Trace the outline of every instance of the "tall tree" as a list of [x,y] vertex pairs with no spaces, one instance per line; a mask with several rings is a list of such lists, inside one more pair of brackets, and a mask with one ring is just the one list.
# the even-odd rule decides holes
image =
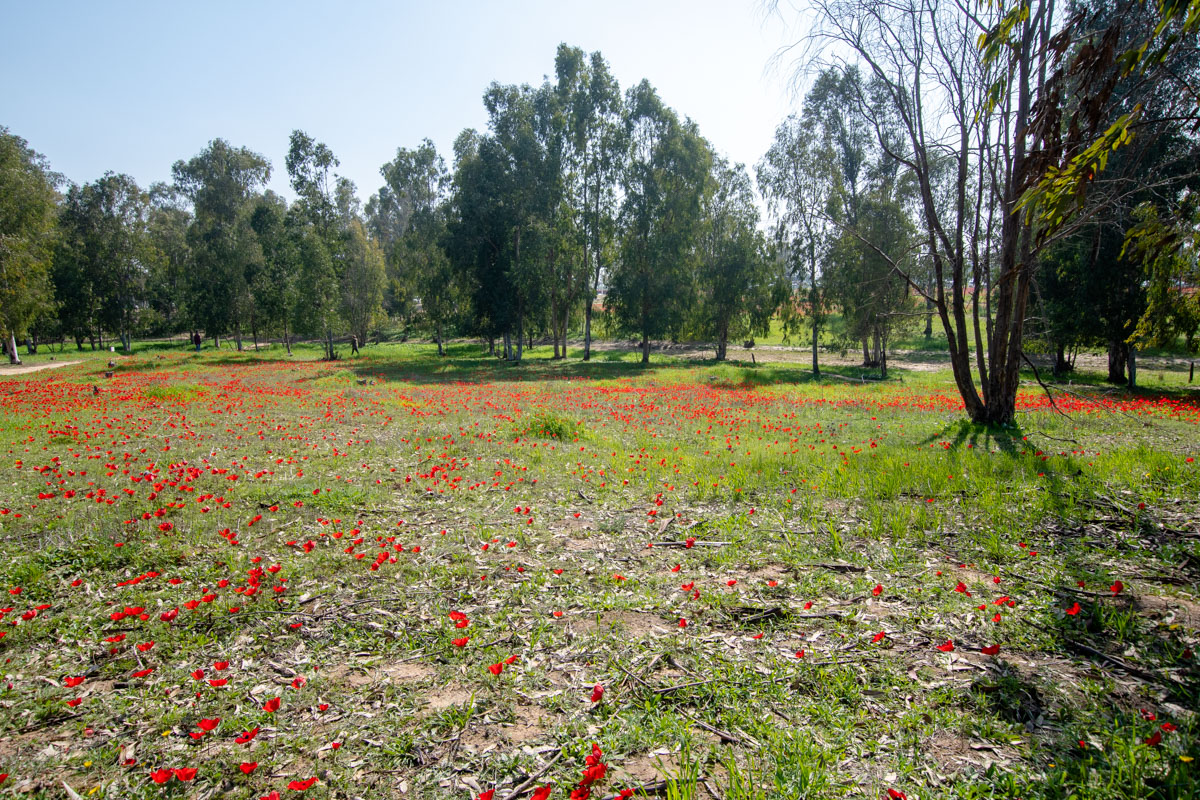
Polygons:
[[16,338],[25,334],[28,325],[51,301],[49,270],[55,226],[57,176],[50,169],[44,158],[30,148],[25,140],[0,127],[0,334],[6,343],[10,363],[21,364],[16,345]]
[[629,151],[623,182],[624,199],[620,217],[620,259],[611,274],[609,304],[619,327],[641,336],[642,363],[649,363],[650,340],[680,328],[691,303],[703,199],[706,194],[712,157],[709,149],[691,121],[680,122],[673,111],[664,105],[650,84],[645,81],[630,89],[626,96]]
[[711,191],[705,199],[700,260],[696,283],[699,290],[699,333],[716,339],[716,360],[725,360],[729,340],[753,334],[767,335],[774,311],[791,295],[778,261],[768,257],[766,243],[758,228],[758,213],[751,181],[743,164],[730,165],[724,158],[714,158],[712,166]]
[[63,234],[54,269],[63,318],[76,333],[78,343],[80,331],[88,331],[88,336],[102,338],[103,329],[116,333],[126,353],[131,349],[131,338],[137,316],[144,301],[149,262],[153,254],[146,231],[150,209],[149,198],[129,175],[108,173],[90,185],[74,186],[68,191],[60,221]]
[[[934,278],[932,292],[899,264],[892,264],[937,311],[947,335],[952,372],[969,417],[978,422],[1004,423],[1013,420],[1035,249],[1042,241],[1031,217],[1016,212],[1025,190],[1036,177],[1050,130],[1027,125],[1037,106],[1052,101],[1045,91],[1056,52],[1049,41],[1057,23],[1054,0],[1035,0],[1021,5],[1022,13],[1007,17],[1006,10],[985,2],[950,4],[927,0],[908,0],[884,5],[868,0],[811,0],[814,19],[811,36],[817,52],[838,63],[849,53],[869,76],[855,91],[855,105],[868,121],[877,145],[913,174],[917,186],[922,234]],[[1006,19],[1011,34],[1003,51],[981,51],[979,38]],[[948,196],[938,179],[947,162],[953,166]],[[900,150],[890,136],[894,119],[905,146]],[[986,230],[989,208],[996,208],[997,230]],[[977,304],[983,295],[992,306],[982,313]]]
[[[604,268],[602,255],[609,250],[615,230],[617,191],[625,145],[620,88],[599,51],[588,56],[580,49],[560,44],[555,59],[556,93],[560,113],[564,118],[563,168],[568,202],[577,219],[559,225],[568,225],[578,231],[584,276],[584,360],[590,360],[592,315]],[[564,304],[568,304],[576,291],[574,270],[562,273]],[[563,327],[565,357],[565,319]]]
[[193,217],[178,193],[168,184],[156,183],[149,188],[150,209],[147,223],[148,259],[147,303],[150,310],[157,317],[154,327],[165,333],[176,333],[189,329],[186,300],[188,278],[193,269],[192,255],[187,236]]
[[[290,210],[294,225],[309,228],[300,238],[301,264],[298,298],[297,321],[298,327],[323,334],[326,359],[335,359],[333,329],[344,321],[339,314],[341,306],[340,292],[345,271],[350,222],[355,215],[353,185],[337,176],[332,170],[340,163],[328,146],[316,141],[301,130],[294,130],[290,137],[286,165],[292,187],[299,197]],[[316,332],[313,325],[325,326]]]
[[386,277],[382,248],[376,241],[368,237],[362,224],[358,219],[351,221],[341,282],[341,310],[343,318],[360,343],[366,343],[371,327],[379,322],[383,315],[383,299]]
[[[254,273],[250,287],[255,309],[255,319],[264,329],[281,331],[287,352],[291,355],[291,338],[289,334],[290,317],[298,301],[297,280],[296,272],[300,262],[296,233],[288,226],[288,208],[285,200],[274,192],[268,191],[255,199],[250,214],[250,225],[254,232],[261,251],[261,261]],[[257,327],[254,336],[257,348]]]
[[443,249],[450,178],[444,161],[431,141],[426,139],[414,150],[399,148],[393,160],[380,168],[386,184],[372,200],[376,230],[381,232],[389,273],[389,284],[393,309],[407,309],[409,297],[420,297],[421,310],[433,325],[439,354],[443,354],[444,327],[455,312],[456,289],[454,275]]
[[186,162],[178,160],[172,168],[176,188],[192,202],[194,216],[188,237],[195,268],[189,284],[189,310],[196,324],[216,339],[232,330],[240,350],[242,325],[250,306],[246,273],[248,267],[261,253],[249,223],[250,203],[257,189],[268,181],[271,173],[270,164],[264,157],[245,148],[235,148],[223,139],[214,139],[201,153]]
[[[758,165],[758,184],[767,202],[768,209],[778,222],[778,234],[785,248],[793,275],[806,285],[805,315],[812,333],[812,368],[815,375],[820,376],[818,349],[820,333],[826,318],[826,298],[823,289],[823,270],[834,235],[834,220],[839,214],[842,180],[830,135],[814,124],[811,117],[803,118],[792,115],[777,128],[772,145]],[[784,308],[783,321],[789,333],[793,323],[792,306]]]

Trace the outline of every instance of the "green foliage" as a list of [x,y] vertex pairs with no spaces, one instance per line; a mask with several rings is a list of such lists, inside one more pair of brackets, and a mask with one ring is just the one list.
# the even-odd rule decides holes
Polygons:
[[49,278],[49,267],[55,227],[56,177],[50,170],[43,157],[31,149],[24,140],[0,125],[0,333],[8,343],[10,360],[18,361],[15,350],[15,337],[24,334],[28,325],[52,300]]
[[680,122],[674,111],[665,106],[649,83],[644,81],[627,91],[626,101],[629,142],[628,160],[623,179],[624,200],[620,218],[620,259],[611,272],[608,302],[619,328],[641,336],[643,347],[643,363],[649,362],[649,340],[678,332],[683,327],[695,293],[694,278],[698,253],[695,245],[701,228],[704,198],[711,189],[709,175],[713,155],[691,120]]

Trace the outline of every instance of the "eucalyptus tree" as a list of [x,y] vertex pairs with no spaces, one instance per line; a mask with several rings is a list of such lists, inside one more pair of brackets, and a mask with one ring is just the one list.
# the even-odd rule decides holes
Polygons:
[[30,323],[50,304],[52,295],[49,274],[55,228],[58,178],[50,169],[44,157],[32,150],[26,141],[0,125],[0,336],[5,341],[10,363],[21,364],[16,345],[17,337],[25,334]]
[[[600,52],[594,52],[588,56],[580,49],[560,44],[555,59],[556,93],[566,139],[563,158],[566,189],[575,218],[571,226],[578,232],[583,274],[584,360],[590,360],[593,309],[605,266],[602,254],[610,251],[615,231],[617,193],[625,147],[625,128],[622,117],[622,99],[618,83]],[[575,271],[570,271],[565,275],[567,300],[575,293]],[[565,320],[563,320],[564,350],[565,357]]]
[[251,305],[247,275],[248,267],[262,254],[247,218],[251,203],[258,189],[269,180],[271,168],[266,158],[246,148],[235,148],[223,139],[213,139],[201,153],[189,160],[176,162],[172,168],[175,188],[193,204],[193,220],[187,236],[195,268],[188,285],[188,305],[192,319],[219,343],[219,337],[233,331],[240,350],[242,326]]
[[54,275],[58,291],[61,318],[79,343],[84,335],[103,345],[103,330],[109,330],[117,334],[124,350],[129,351],[137,315],[144,302],[149,263],[154,255],[146,232],[150,209],[149,197],[129,175],[110,173],[91,183],[72,187],[67,192],[60,218],[62,239],[55,258]]
[[284,198],[269,190],[255,200],[249,215],[249,223],[256,236],[261,253],[261,260],[253,276],[250,288],[254,302],[256,327],[254,331],[256,349],[258,326],[267,331],[281,331],[286,350],[291,354],[291,339],[289,328],[293,311],[298,302],[298,288],[297,269],[300,263],[300,252],[296,232],[289,227],[288,205]]
[[626,92],[627,160],[622,182],[623,198],[619,220],[619,259],[611,273],[608,303],[619,327],[641,336],[642,363],[649,363],[650,340],[681,328],[692,302],[704,197],[708,189],[712,153],[691,120],[682,121],[665,105],[648,82],[644,81]]
[[751,179],[742,164],[732,165],[720,157],[713,159],[710,188],[704,199],[701,247],[697,277],[699,334],[716,340],[716,360],[725,361],[729,340],[755,334],[767,335],[774,312],[791,294],[779,262],[769,257],[765,240],[758,227],[759,216]]
[[[364,296],[344,297],[346,291],[361,289],[368,284],[358,280],[346,281],[359,211],[354,184],[332,171],[340,162],[326,144],[317,141],[301,130],[294,130],[290,137],[286,163],[291,185],[298,198],[289,210],[291,224],[296,231],[301,264],[295,319],[298,328],[323,335],[326,359],[335,359],[334,330],[347,321],[341,312],[376,297],[373,291]],[[380,294],[378,307],[356,312],[359,326],[379,313],[383,301]],[[355,267],[364,269],[366,262],[360,260]],[[374,270],[373,255],[369,262]],[[365,251],[360,249],[356,251],[361,256]]]
[[443,328],[455,313],[458,295],[455,275],[443,249],[451,180],[444,161],[430,140],[426,139],[414,150],[398,148],[395,158],[380,169],[386,183],[371,201],[370,217],[375,221],[373,227],[379,232],[388,266],[392,309],[405,311],[410,297],[419,297],[422,312],[433,325],[439,354],[443,354]]
[[[812,335],[812,368],[815,375],[820,376],[818,349],[819,336],[827,317],[827,301],[823,285],[825,267],[836,232],[835,219],[840,215],[842,176],[830,133],[815,122],[810,114],[803,117],[792,115],[777,127],[773,143],[757,166],[758,185],[767,203],[768,210],[777,221],[777,234],[788,257],[787,262],[793,274],[806,288],[805,313]],[[789,333],[794,323],[793,305],[784,308],[783,318]],[[848,158],[844,151],[841,162]]]
[[148,309],[155,318],[151,327],[167,333],[177,333],[185,329],[189,321],[186,286],[194,267],[187,234],[192,221],[192,214],[177,192],[169,184],[155,183],[148,190],[150,206],[146,232],[149,251],[146,299]]
[[343,270],[341,277],[341,313],[351,332],[362,344],[366,343],[371,327],[378,323],[382,316],[382,303],[386,279],[383,252],[378,242],[368,236],[360,220],[355,219],[350,222]]
[[542,247],[545,230],[550,227],[563,195],[562,164],[562,139],[555,135],[555,100],[552,87],[504,86],[493,83],[484,95],[484,104],[489,114],[489,126],[496,148],[488,151],[502,161],[504,195],[502,201],[506,207],[508,260],[507,281],[515,325],[516,347],[511,357],[517,364],[521,362],[527,323],[541,309],[546,288]]

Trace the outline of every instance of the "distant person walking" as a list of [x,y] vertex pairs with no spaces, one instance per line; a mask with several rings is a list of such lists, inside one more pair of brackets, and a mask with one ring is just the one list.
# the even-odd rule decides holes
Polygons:
[[356,335],[352,335],[350,341],[352,351],[350,355],[355,355],[359,353],[359,349],[358,347],[359,343],[358,339]]
[[196,352],[198,352],[201,350],[202,340],[201,335],[197,332],[192,333],[192,343]]

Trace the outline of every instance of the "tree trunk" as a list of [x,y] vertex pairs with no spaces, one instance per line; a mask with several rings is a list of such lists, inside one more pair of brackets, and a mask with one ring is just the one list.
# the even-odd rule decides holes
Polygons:
[[871,362],[868,339],[864,337],[861,341],[863,356],[863,366],[867,366]]
[[286,317],[283,326],[284,339],[286,348],[288,355],[292,355],[291,343],[286,321]]
[[641,346],[642,350],[642,355],[641,364],[649,364],[650,347],[647,333],[643,333],[643,338]]
[[443,346],[442,323],[440,319],[439,319],[436,324],[436,332],[438,351],[438,356],[443,358],[444,354]]
[[1127,349],[1128,354],[1127,367],[1128,365],[1129,388],[1136,388],[1137,384],[1137,348],[1130,345]]
[[22,363],[19,357],[14,332],[10,330],[7,346],[10,365],[19,365]]
[[1064,343],[1059,342],[1056,348],[1056,352],[1053,373],[1056,377],[1064,374],[1070,370],[1070,366],[1066,358],[1066,349]]
[[219,334],[214,333],[213,335],[214,345],[214,349],[220,351],[220,343]]
[[239,353],[243,351],[243,345],[242,334],[239,323],[235,327],[235,335],[236,349]]
[[567,357],[567,344],[569,321],[569,304],[566,304],[563,310],[562,329],[562,356],[565,360]]
[[924,337],[927,342],[931,339],[933,327],[932,325],[933,311],[933,302],[927,299],[926,302],[926,319],[924,331]]
[[259,345],[257,333],[257,327],[256,320],[252,320],[252,334],[255,353],[259,350]]
[[1107,382],[1117,384],[1122,384],[1126,383],[1125,370],[1127,355],[1127,349],[1125,344],[1117,339],[1109,342],[1108,355],[1108,373]]
[[716,351],[716,361],[725,361],[727,356],[728,328],[726,325],[722,325],[719,330],[718,335],[718,339]]
[[515,338],[516,340],[516,351],[514,361],[515,364],[521,364],[523,356],[524,343],[525,333],[523,327],[523,318],[518,317],[518,327]]
[[819,335],[817,326],[814,323],[812,333],[812,365],[814,376],[819,377],[820,375],[818,359],[818,337]]
[[334,347],[331,327],[327,327],[326,346],[326,358],[331,361],[334,360]]

